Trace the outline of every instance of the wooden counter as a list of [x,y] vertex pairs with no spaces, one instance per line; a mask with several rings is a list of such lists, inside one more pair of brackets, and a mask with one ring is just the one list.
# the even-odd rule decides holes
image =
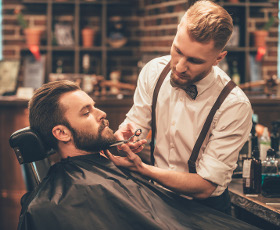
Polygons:
[[249,97],[254,113],[258,115],[258,123],[259,123],[269,128],[270,132],[272,128],[271,122],[273,121],[280,120],[280,98],[262,96],[264,97]]
[[[231,197],[231,201],[234,207],[238,207],[242,210],[247,211],[242,212],[243,218],[247,222],[251,216],[248,214],[246,218],[246,213],[247,212],[252,214],[260,219],[255,218],[252,220],[254,223],[261,222],[264,228],[269,225],[269,230],[276,229],[280,229],[280,198],[266,198],[260,194],[256,195],[247,195],[243,193],[243,185],[242,178],[233,179],[229,186],[229,192]],[[237,217],[238,218],[240,217],[240,213],[239,213]]]

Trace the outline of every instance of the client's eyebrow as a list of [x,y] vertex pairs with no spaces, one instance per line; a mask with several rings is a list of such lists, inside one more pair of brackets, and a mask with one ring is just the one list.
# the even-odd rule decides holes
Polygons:
[[176,45],[174,45],[175,49],[176,50],[178,54],[182,55],[188,60],[192,62],[194,62],[202,64],[206,62],[207,61],[198,57],[188,56],[183,53]]
[[82,107],[79,112],[83,112],[84,110],[89,109],[90,105],[86,105]]
[[92,104],[88,104],[83,106],[80,110],[79,112],[81,113],[85,110],[88,110],[92,107],[94,107],[95,103],[94,101]]

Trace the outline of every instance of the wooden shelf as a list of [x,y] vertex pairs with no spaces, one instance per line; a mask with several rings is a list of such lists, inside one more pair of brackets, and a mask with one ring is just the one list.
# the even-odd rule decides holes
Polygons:
[[28,3],[26,4],[31,3],[44,4],[48,3],[48,0],[39,0],[41,1],[33,0],[22,0],[22,3]]
[[106,0],[22,0],[23,3],[30,4],[32,3],[43,4],[49,3],[54,4],[80,4],[87,5],[85,4],[91,5],[89,4],[96,5],[106,4],[111,5],[117,4],[119,5],[121,4],[126,5],[131,3],[131,1],[127,0],[114,1]]
[[[238,68],[240,76],[241,83],[250,82],[251,80],[251,76],[250,61],[251,55],[254,55],[254,52],[257,52],[257,48],[252,46],[252,36],[251,31],[248,30],[249,26],[249,21],[251,12],[255,6],[260,8],[267,7],[271,7],[274,5],[270,2],[267,2],[264,0],[261,2],[253,2],[249,0],[241,0],[237,3],[231,3],[226,0],[221,0],[216,2],[224,7],[230,14],[232,16],[234,25],[239,25],[239,47],[232,47],[228,46],[224,49],[229,52],[226,58],[230,71],[232,68],[232,63],[236,61],[238,64]],[[229,70],[229,77],[232,74]]]
[[[43,0],[23,0],[23,4],[26,4],[26,8],[30,7],[30,10],[36,10],[31,7],[32,3],[41,4],[46,4],[46,36],[46,44],[39,47],[40,51],[45,52],[47,57],[46,66],[46,72],[45,81],[48,81],[48,74],[55,72],[55,66],[59,58],[64,58],[64,55],[68,60],[67,52],[73,52],[72,58],[73,62],[71,63],[66,59],[66,63],[71,64],[70,71],[77,74],[82,72],[82,54],[88,53],[91,54],[97,67],[93,66],[93,69],[97,69],[98,73],[108,79],[108,75],[107,71],[109,71],[108,64],[109,57],[106,52],[119,51],[130,51],[133,49],[129,47],[114,48],[107,45],[107,29],[108,19],[107,15],[109,8],[111,13],[120,8],[114,7],[120,5],[122,6],[126,5],[131,7],[131,1],[118,1],[120,2],[101,0],[92,1],[78,0],[67,1]],[[73,16],[73,36],[74,44],[71,46],[63,46],[53,45],[54,25],[57,20],[56,16],[64,16],[64,7],[67,11],[66,15]],[[87,17],[92,17],[89,13],[89,9],[95,10],[99,14],[94,14],[100,25],[94,25],[100,29],[99,33],[95,36],[99,36],[97,44],[91,47],[85,47],[81,46],[81,29],[86,25],[84,24],[87,20]],[[20,49],[24,52],[29,51],[28,47],[24,46]],[[93,52],[99,52],[98,57],[94,57]],[[118,11],[113,14],[118,16]]]
[[271,7],[272,5],[272,3],[266,2],[244,2],[234,3],[224,2],[220,2],[220,6],[221,5],[224,7],[230,6],[231,7]]

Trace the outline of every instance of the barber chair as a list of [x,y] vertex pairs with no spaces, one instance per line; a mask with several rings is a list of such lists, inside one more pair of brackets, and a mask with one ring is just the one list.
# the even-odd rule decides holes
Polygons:
[[15,132],[11,135],[9,141],[10,145],[13,149],[20,164],[22,169],[24,179],[26,186],[27,191],[32,191],[42,180],[46,176],[49,169],[51,165],[48,158],[51,154],[55,153],[53,149],[46,147],[37,133],[29,127],[26,127]]

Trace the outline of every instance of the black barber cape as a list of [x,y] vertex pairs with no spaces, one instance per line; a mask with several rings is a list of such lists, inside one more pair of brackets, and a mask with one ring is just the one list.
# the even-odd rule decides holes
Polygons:
[[158,187],[141,178],[139,175],[133,174],[124,169],[120,169],[104,157],[97,154],[92,154],[64,159],[51,167],[46,177],[42,182],[24,201],[20,218],[18,229],[23,230],[39,229],[41,230],[60,229],[67,230],[120,229],[124,230],[171,229],[235,229],[258,229],[225,214],[174,194]]

